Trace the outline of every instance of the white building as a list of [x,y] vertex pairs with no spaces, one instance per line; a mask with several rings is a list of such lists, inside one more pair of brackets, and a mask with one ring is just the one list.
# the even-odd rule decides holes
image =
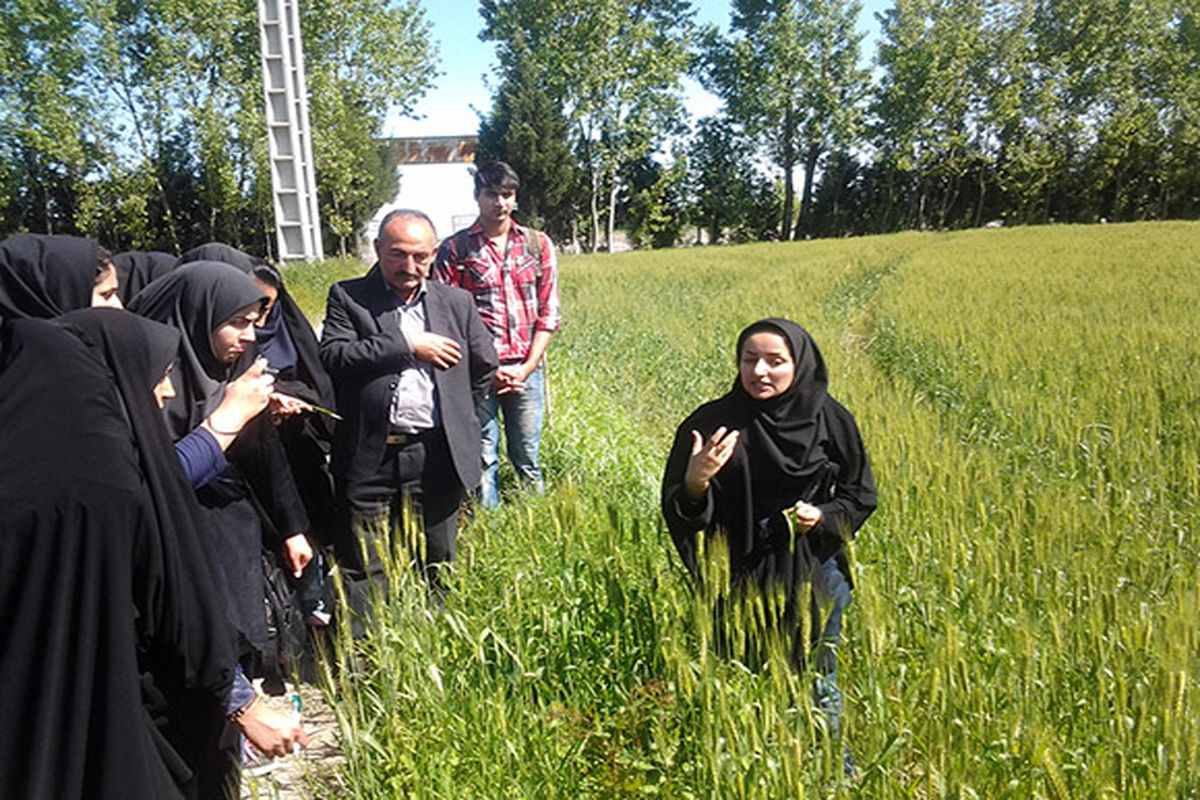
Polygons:
[[363,233],[368,252],[377,234],[379,222],[388,212],[396,208],[409,208],[422,211],[431,218],[439,241],[470,225],[478,215],[478,208],[473,197],[473,169],[478,137],[472,134],[459,136],[440,136],[397,138],[388,141],[398,148],[399,191],[394,199],[380,208],[367,224]]

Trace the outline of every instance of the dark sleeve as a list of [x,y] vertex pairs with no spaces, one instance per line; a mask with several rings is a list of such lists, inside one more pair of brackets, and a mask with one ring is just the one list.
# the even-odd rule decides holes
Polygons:
[[839,467],[834,483],[832,500],[818,505],[822,513],[822,520],[811,534],[814,554],[822,559],[832,556],[841,546],[844,541],[853,537],[877,507],[876,489],[868,457],[858,428],[852,415],[839,404],[831,400],[828,420],[831,449],[830,457]]
[[274,386],[274,391],[293,396],[311,404],[322,405],[321,397],[316,390],[303,380],[296,378],[281,378],[277,377]]
[[468,296],[465,300],[466,310],[466,333],[472,395],[476,405],[485,396],[491,385],[498,366],[498,358],[490,333],[484,325],[472,298]]
[[711,486],[700,500],[692,499],[683,485],[692,445],[691,425],[686,421],[676,432],[675,439],[666,464],[662,482],[661,503],[662,511],[675,546],[683,562],[693,576],[698,576],[696,533],[707,529],[713,524],[715,505]]
[[247,424],[229,449],[228,458],[237,464],[248,485],[264,519],[264,536],[269,547],[276,547],[296,533],[306,532],[310,526],[310,521],[295,484],[286,453],[278,434],[266,412],[260,414]]
[[213,435],[208,430],[198,427],[174,444],[174,447],[190,486],[194,489],[204,486],[225,470],[227,463],[224,453]]
[[401,333],[398,324],[393,331],[380,331],[364,337],[355,326],[349,309],[351,301],[342,285],[336,283],[330,287],[323,330],[319,346],[320,359],[326,370],[335,381],[341,378],[396,372],[405,361],[413,357],[413,351]]

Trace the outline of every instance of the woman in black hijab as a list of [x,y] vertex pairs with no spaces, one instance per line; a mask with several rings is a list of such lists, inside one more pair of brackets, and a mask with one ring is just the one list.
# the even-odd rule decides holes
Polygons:
[[[267,297],[266,312],[257,320],[256,351],[267,360],[276,377],[276,391],[326,409],[334,410],[335,398],[331,380],[320,360],[317,340],[307,319],[287,290],[281,274],[267,262],[222,243],[212,242],[187,251],[179,260],[180,265],[202,260],[226,263],[247,274]],[[333,421],[322,413],[291,413],[278,421],[278,429],[294,478],[310,520],[309,537],[314,541],[327,545],[333,514],[334,495],[332,478],[327,468]],[[323,625],[329,618],[325,595],[322,560],[318,556],[305,572],[297,587],[298,599],[310,624]]]
[[13,235],[0,243],[0,321],[27,317],[49,319],[73,310],[95,306],[121,306],[115,269],[109,253],[93,241],[73,236],[24,234]]
[[[719,537],[728,548],[733,596],[745,599],[782,592],[785,600],[776,624],[789,639],[793,666],[804,669],[806,644],[812,645],[817,674],[817,698],[832,736],[840,735],[841,696],[836,687],[836,653],[844,608],[850,601],[851,580],[844,546],[876,508],[876,492],[867,455],[853,416],[827,393],[827,370],[817,345],[802,327],[786,319],[772,318],[759,321],[742,331],[737,343],[739,375],[729,393],[700,407],[679,426],[663,477],[662,509],[678,551],[694,578],[702,577],[699,545],[711,546]],[[812,642],[805,643],[800,635],[806,606],[812,618]]]
[[112,259],[117,273],[120,300],[126,305],[143,288],[151,282],[174,269],[178,262],[178,258],[170,253],[155,251],[129,251],[114,255]]
[[262,363],[240,368],[253,354],[254,324],[266,299],[249,278],[231,266],[213,262],[198,262],[182,266],[149,284],[131,301],[129,310],[170,325],[182,334],[180,353],[172,377],[178,395],[165,403],[168,426],[175,441],[202,425],[219,438],[235,438],[226,452],[229,464],[223,473],[197,491],[209,534],[215,538],[219,564],[228,587],[232,618],[242,641],[242,656],[263,652],[269,641],[263,609],[263,578],[260,550],[265,544],[270,549],[282,546],[293,573],[300,572],[312,556],[305,534],[309,522],[287,466],[286,457],[269,417],[262,413],[239,431],[217,416],[227,384],[240,371],[263,371]]
[[235,267],[253,279],[258,287],[268,298],[266,312],[259,321],[257,335],[258,352],[269,360],[271,368],[277,371],[277,384],[280,391],[331,410],[335,401],[331,380],[320,362],[317,339],[307,319],[287,290],[280,272],[263,259],[254,257],[225,244],[215,242],[199,246],[179,257],[179,265],[202,260],[223,262]]
[[196,510],[150,391],[169,367],[177,340],[172,331],[117,310],[97,309],[70,314],[53,322],[34,319],[15,320],[5,327],[5,361],[0,373],[0,573],[0,599],[6,614],[0,631],[0,715],[0,797],[174,798],[199,796],[198,776],[215,756],[234,665],[233,636],[195,521]]

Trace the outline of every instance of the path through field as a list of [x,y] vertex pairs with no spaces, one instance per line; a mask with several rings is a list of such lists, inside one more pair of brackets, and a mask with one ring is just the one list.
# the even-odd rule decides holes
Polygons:
[[[314,796],[313,787],[318,784],[331,784],[336,767],[344,760],[336,741],[336,721],[332,710],[325,701],[317,687],[307,684],[299,684],[302,705],[304,727],[310,738],[310,746],[300,754],[270,761],[260,767],[250,767],[243,771],[241,797],[245,800],[303,800]],[[286,713],[290,711],[291,685],[289,691],[281,697],[262,697],[270,706]]]

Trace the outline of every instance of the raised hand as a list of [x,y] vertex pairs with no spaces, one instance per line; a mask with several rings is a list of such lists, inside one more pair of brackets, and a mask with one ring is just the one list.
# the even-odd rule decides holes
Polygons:
[[730,458],[737,443],[739,435],[738,431],[727,431],[726,427],[720,426],[706,441],[698,431],[692,430],[693,444],[684,479],[685,489],[695,499],[701,498],[707,490],[710,480],[725,464]]
[[212,431],[219,437],[227,437],[231,439],[251,420],[265,409],[270,401],[274,386],[275,378],[267,370],[267,360],[259,358],[243,374],[226,386],[221,402],[209,416],[206,421]]

